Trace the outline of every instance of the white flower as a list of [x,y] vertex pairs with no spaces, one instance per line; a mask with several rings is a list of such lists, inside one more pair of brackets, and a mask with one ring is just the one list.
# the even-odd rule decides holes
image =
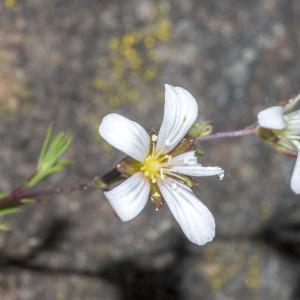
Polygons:
[[276,106],[270,107],[258,113],[258,123],[263,128],[260,132],[261,137],[267,140],[279,151],[297,157],[290,183],[291,188],[296,194],[300,194],[300,110],[293,110],[300,99],[300,95],[290,100],[284,106]]
[[191,179],[187,176],[206,176],[219,175],[222,179],[224,172],[220,167],[203,167],[198,162],[194,151],[190,149],[186,153],[187,140],[184,138],[195,121],[198,114],[198,105],[193,96],[183,88],[165,85],[165,104],[163,121],[157,136],[153,133],[149,135],[145,129],[137,123],[117,114],[110,114],[104,117],[99,128],[100,135],[109,143],[135,160],[135,170],[131,176],[119,185],[104,194],[122,221],[129,221],[138,215],[145,206],[149,197],[158,210],[165,200],[175,218],[188,238],[195,244],[203,245],[212,240],[215,234],[215,219],[207,208],[193,193],[190,187]]

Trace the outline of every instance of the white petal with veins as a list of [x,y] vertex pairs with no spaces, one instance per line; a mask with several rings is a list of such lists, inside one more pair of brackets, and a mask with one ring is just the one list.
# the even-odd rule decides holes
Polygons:
[[197,163],[197,159],[195,151],[187,151],[189,152],[185,152],[176,156],[172,157],[171,161],[171,165],[181,165]]
[[298,154],[294,168],[291,180],[291,188],[296,194],[300,194],[300,149],[298,146]]
[[200,177],[205,176],[212,176],[216,175],[220,176],[220,179],[224,174],[224,170],[219,167],[207,167],[200,165],[202,164],[197,163],[197,159],[195,153],[195,151],[191,151],[187,152],[172,158],[169,169],[172,172],[179,173],[184,175]]
[[163,153],[167,153],[173,149],[183,138],[187,133],[196,120],[198,113],[198,105],[196,101],[192,95],[186,90],[180,87],[175,87],[165,84],[165,98],[164,115],[162,124],[159,132],[156,146],[156,150]]
[[127,179],[119,185],[110,191],[104,193],[107,198],[117,214],[123,222],[128,221],[132,219],[138,215],[145,206],[149,197],[150,189],[150,185],[147,179],[139,172],[133,175]]
[[185,166],[180,166],[172,167],[171,166],[170,171],[173,172],[189,176],[200,177],[209,176],[213,176],[217,175],[221,178],[223,177],[224,171],[219,167],[205,167],[199,164],[195,164],[197,165]]
[[158,184],[163,197],[170,209],[173,215],[190,241],[199,245],[203,245],[211,241],[215,235],[215,223],[214,218],[206,206],[192,193],[190,189],[182,185],[171,179],[167,179],[164,181],[159,181]]
[[283,108],[282,106],[274,106],[266,109],[258,113],[258,122],[260,126],[265,128],[272,129],[279,129],[277,130],[283,129],[286,127],[286,123],[284,119]]
[[150,139],[149,135],[143,127],[137,123],[133,121],[118,114],[113,113],[108,115],[104,117],[100,125],[99,130],[100,135],[110,144],[121,151],[133,158],[141,162],[143,162],[145,158],[149,152],[150,143]]

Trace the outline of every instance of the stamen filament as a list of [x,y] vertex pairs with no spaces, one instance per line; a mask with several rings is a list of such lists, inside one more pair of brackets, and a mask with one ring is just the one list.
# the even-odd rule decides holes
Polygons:
[[178,174],[170,171],[166,169],[164,169],[163,172],[168,175],[174,178],[176,178],[180,180],[184,183],[189,186],[189,184],[188,180],[185,176],[181,175]]

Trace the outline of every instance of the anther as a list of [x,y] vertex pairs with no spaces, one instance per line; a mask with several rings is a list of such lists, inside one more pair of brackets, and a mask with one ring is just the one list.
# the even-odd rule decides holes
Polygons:
[[156,177],[155,179],[154,175],[152,175],[151,178],[152,183],[156,183]]
[[156,142],[158,138],[157,135],[152,135],[151,138],[152,142]]

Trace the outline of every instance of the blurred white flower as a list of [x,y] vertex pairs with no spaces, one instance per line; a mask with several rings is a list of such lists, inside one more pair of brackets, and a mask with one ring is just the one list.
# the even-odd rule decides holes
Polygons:
[[149,196],[158,211],[165,200],[175,218],[188,238],[195,244],[204,245],[215,237],[215,219],[207,208],[193,193],[191,189],[191,180],[189,176],[207,176],[218,175],[221,179],[225,173],[220,167],[204,167],[197,162],[196,152],[192,150],[194,143],[190,143],[184,138],[195,121],[198,114],[198,105],[193,96],[183,88],[165,85],[165,104],[163,121],[158,134],[148,133],[141,125],[118,114],[110,114],[104,117],[99,128],[100,135],[109,143],[135,160],[134,169],[130,177],[122,183],[105,194],[118,215],[122,221],[129,221],[138,215],[145,206]]
[[283,153],[297,157],[290,183],[291,188],[296,194],[300,194],[300,110],[295,109],[296,105],[299,103],[300,95],[297,96],[281,106],[276,106],[270,107],[258,113],[258,122],[262,130],[260,128],[260,133],[261,137],[269,141],[275,149]]

